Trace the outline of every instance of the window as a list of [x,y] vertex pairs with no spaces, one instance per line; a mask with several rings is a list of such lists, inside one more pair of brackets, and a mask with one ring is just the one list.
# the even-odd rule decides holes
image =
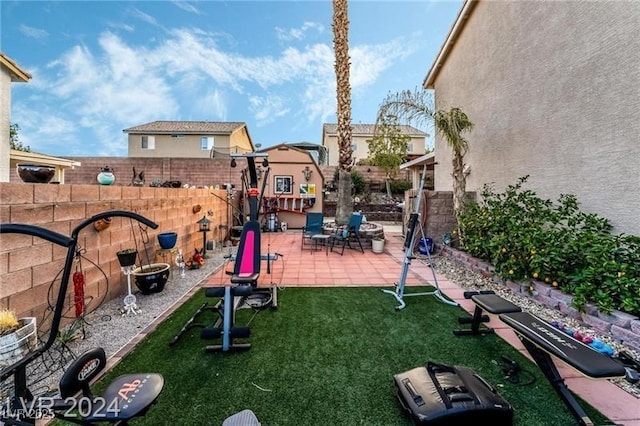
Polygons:
[[147,149],[151,150],[155,149],[155,137],[153,136],[142,136],[141,139],[141,149]]
[[275,176],[274,179],[275,189],[274,194],[293,194],[293,176]]
[[356,152],[358,148],[357,143],[353,143],[351,146],[351,150],[354,152]]
[[172,134],[171,137],[174,138],[185,138],[185,135],[183,134]]
[[201,146],[201,150],[211,150],[214,146],[214,137],[201,137],[201,142],[200,140]]
[[409,142],[406,145],[406,149],[407,153],[412,153],[413,151],[413,143]]

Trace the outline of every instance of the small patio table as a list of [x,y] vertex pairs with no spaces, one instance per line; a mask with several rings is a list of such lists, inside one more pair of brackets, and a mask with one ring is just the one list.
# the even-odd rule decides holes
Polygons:
[[327,234],[315,234],[311,236],[311,239],[313,243],[313,248],[311,251],[312,255],[314,253],[313,252],[318,250],[318,245],[320,242],[320,244],[324,245],[326,254],[328,257],[328,248],[329,246],[328,241],[331,236]]

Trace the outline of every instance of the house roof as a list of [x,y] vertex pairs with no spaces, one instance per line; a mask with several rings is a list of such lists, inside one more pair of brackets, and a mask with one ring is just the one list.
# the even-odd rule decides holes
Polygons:
[[[352,134],[357,135],[374,135],[375,124],[352,124]],[[403,134],[411,136],[426,136],[426,133],[411,126],[407,125],[399,125],[400,130]],[[337,134],[337,124],[333,123],[324,123],[323,126],[323,134]]]
[[247,125],[243,122],[223,122],[201,121],[156,121],[124,129],[122,132],[134,134],[144,133],[165,134],[230,134],[239,129]]
[[435,80],[437,76],[444,64],[448,56],[453,48],[456,41],[462,32],[475,7],[480,0],[465,0],[461,9],[440,50],[423,83],[423,87],[426,89],[433,89]]
[[4,54],[5,53],[0,52],[0,64],[8,69],[11,77],[11,82],[27,82],[31,79],[31,75],[27,72],[18,66],[16,62]]

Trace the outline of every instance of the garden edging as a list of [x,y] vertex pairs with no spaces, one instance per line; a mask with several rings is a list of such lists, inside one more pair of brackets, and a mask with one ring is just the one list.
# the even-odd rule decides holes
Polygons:
[[623,312],[614,310],[608,315],[600,312],[595,305],[586,305],[584,313],[571,306],[572,297],[553,287],[543,282],[534,280],[527,282],[504,281],[494,274],[494,267],[490,264],[473,257],[466,253],[448,246],[439,246],[440,253],[463,264],[475,272],[503,284],[513,292],[534,300],[548,308],[556,310],[582,323],[586,326],[605,334],[636,351],[640,351],[640,318]]

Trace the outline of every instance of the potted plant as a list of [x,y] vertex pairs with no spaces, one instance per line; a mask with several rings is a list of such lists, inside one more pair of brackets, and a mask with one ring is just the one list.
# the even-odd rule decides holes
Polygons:
[[385,239],[383,235],[377,235],[372,238],[372,251],[375,253],[383,253],[384,251],[384,247]]
[[125,267],[134,265],[136,261],[137,255],[137,250],[132,248],[128,248],[130,249],[125,249],[117,252],[116,254],[121,267]]
[[162,291],[169,277],[170,271],[170,265],[166,263],[153,263],[151,264],[142,266],[134,269],[133,274],[135,278],[135,284],[143,294],[157,293]]
[[35,317],[26,317],[19,320],[13,311],[4,309],[0,310],[0,365],[9,365],[15,362],[37,346],[37,338],[36,321]]

